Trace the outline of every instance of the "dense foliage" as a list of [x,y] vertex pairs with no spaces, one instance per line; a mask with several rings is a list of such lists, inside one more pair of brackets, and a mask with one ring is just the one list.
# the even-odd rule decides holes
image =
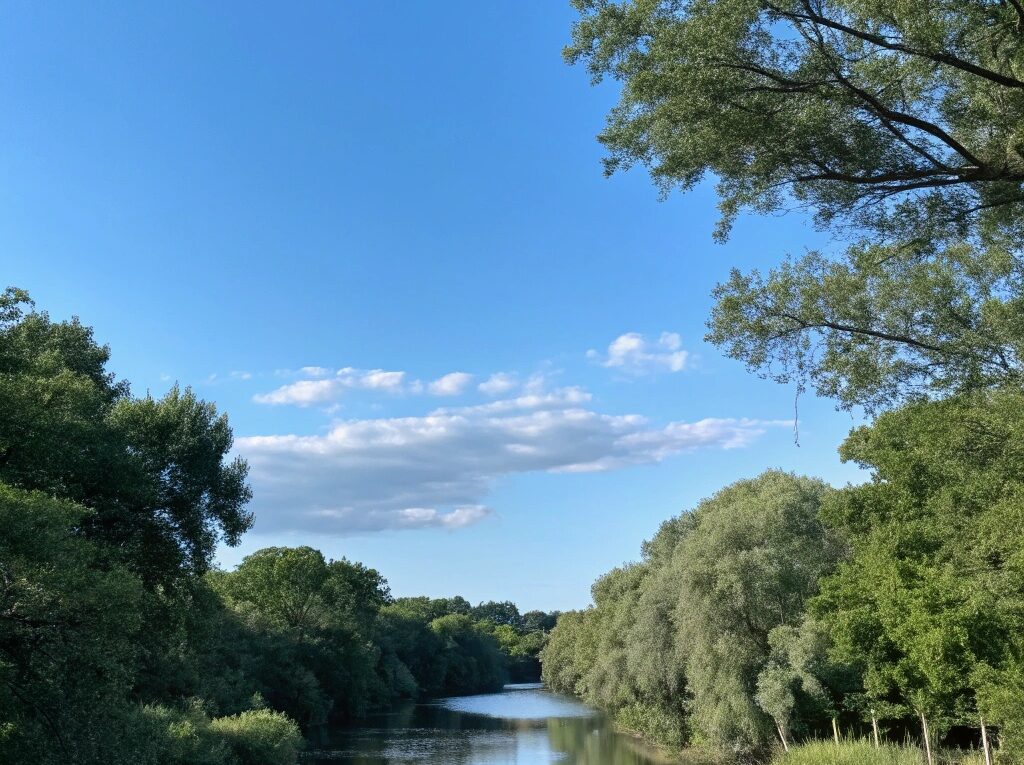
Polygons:
[[979,729],[983,718],[996,727],[1006,752],[1019,752],[1024,719],[1020,698],[1024,641],[1024,393],[1000,391],[917,405],[881,416],[875,424],[852,432],[841,455],[870,469],[874,478],[866,484],[834,490],[812,480],[775,472],[734,484],[665,525],[645,547],[642,562],[612,571],[594,584],[592,608],[561,616],[543,653],[543,676],[549,685],[609,709],[623,723],[675,747],[687,743],[755,753],[777,742],[832,734],[832,719],[843,729],[869,735],[872,717],[897,737],[926,723],[933,746],[955,730]]
[[[1024,463],[1024,5],[1014,0],[953,0],[942,2],[851,0],[572,0],[579,13],[565,58],[586,65],[594,81],[614,77],[622,88],[600,139],[609,150],[606,171],[644,165],[663,191],[692,188],[709,174],[716,180],[723,215],[717,234],[723,240],[740,211],[808,210],[834,237],[836,250],[786,258],[766,273],[734,271],[716,290],[707,339],[764,377],[805,387],[877,419],[851,433],[839,453],[870,471],[870,482],[835,490],[775,472],[735,484],[663,526],[638,564],[611,572],[593,586],[594,606],[561,617],[542,656],[547,682],[611,709],[621,721],[669,743],[703,743],[738,752],[765,751],[773,738],[790,751],[781,762],[910,762],[919,754],[872,740],[920,735],[929,763],[939,742],[980,744],[983,729],[996,738],[1003,757],[1024,755],[1024,577]],[[843,730],[872,738],[844,749],[789,745]]]
[[691,188],[710,172],[716,178],[723,216],[719,234],[724,236],[740,210],[810,209],[820,225],[834,227],[853,244],[837,259],[815,252],[764,274],[735,274],[718,289],[708,338],[757,371],[777,379],[808,383],[847,406],[858,404],[880,409],[920,395],[942,395],[986,384],[1020,383],[1022,342],[1020,277],[1024,216],[1024,4],[973,0],[923,3],[912,0],[572,0],[581,14],[565,57],[585,64],[595,80],[611,76],[622,83],[621,97],[600,137],[609,151],[608,172],[638,163],[647,166],[662,189]]
[[245,462],[228,456],[233,438],[226,418],[188,390],[172,389],[164,398],[136,398],[106,370],[109,354],[78,321],[54,322],[33,307],[26,294],[10,288],[0,298],[0,763],[227,765],[273,765],[295,762],[304,735],[315,736],[324,723],[355,718],[398,699],[498,689],[510,674],[528,680],[540,675],[536,657],[556,617],[538,611],[522,615],[511,602],[471,605],[461,597],[394,599],[379,572],[348,560],[328,560],[312,548],[266,548],[250,555],[231,573],[210,568],[216,542],[235,543],[250,524]]

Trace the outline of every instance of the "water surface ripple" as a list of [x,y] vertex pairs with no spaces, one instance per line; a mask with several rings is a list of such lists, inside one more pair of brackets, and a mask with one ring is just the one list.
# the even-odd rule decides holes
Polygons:
[[452,698],[401,707],[391,712],[373,716],[358,727],[334,731],[304,762],[358,765],[532,765],[559,763],[566,765],[652,765],[661,761],[637,740],[615,731],[599,713],[578,701],[546,691],[539,684],[509,685],[500,693]]

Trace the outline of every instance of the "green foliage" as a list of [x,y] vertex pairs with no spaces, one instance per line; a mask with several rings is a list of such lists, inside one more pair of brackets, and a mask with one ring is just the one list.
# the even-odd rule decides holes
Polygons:
[[297,761],[298,752],[302,744],[302,738],[297,725],[284,714],[267,710],[252,710],[233,716],[213,719],[210,725],[211,732],[221,737],[228,745],[238,765],[289,765]]
[[979,712],[984,715],[988,724],[998,726],[996,738],[1007,753],[1018,754],[1024,751],[1024,660],[1017,651],[1005,659],[1001,667],[997,669],[985,663],[979,665],[973,676]]
[[53,323],[45,313],[35,312],[25,292],[9,289],[0,298],[0,466],[0,480],[23,489],[38,490],[81,504],[94,512],[83,519],[81,529],[88,537],[108,544],[107,548],[151,585],[171,585],[207,569],[218,538],[233,545],[252,522],[244,507],[250,496],[245,480],[247,468],[242,460],[225,461],[233,441],[227,419],[188,390],[182,392],[175,387],[162,399],[131,399],[126,382],[116,382],[106,367],[110,350],[95,343],[91,330],[76,321]]
[[842,691],[856,691],[856,681],[846,667],[835,665],[828,656],[830,645],[826,632],[818,622],[808,617],[800,626],[782,625],[774,628],[768,635],[768,642],[771,650],[767,664],[758,677],[755,701],[776,723],[788,741],[791,735],[804,736],[813,731],[815,722],[820,723],[839,714],[838,697]]
[[822,224],[841,221],[886,235],[929,240],[977,225],[990,237],[1020,234],[1024,169],[1024,82],[1021,78],[1024,44],[1019,32],[1024,14],[1018,4],[969,0],[955,3],[778,0],[705,0],[682,3],[675,0],[573,0],[580,14],[564,56],[572,63],[584,62],[595,81],[609,76],[622,84],[620,99],[600,137],[609,152],[607,172],[642,163],[663,188],[692,188],[707,172],[716,176],[723,215],[721,235],[743,207],[765,212],[796,204],[813,206]]
[[[853,545],[854,556],[822,585],[822,593],[812,606],[831,630],[837,656],[861,667],[868,697],[928,715],[937,730],[957,723],[977,724],[976,672],[988,667],[985,677],[998,686],[1000,670],[1011,680],[1022,649],[1021,631],[1024,608],[1024,563],[1022,537],[1024,514],[1024,395],[1018,390],[1006,390],[917,405],[882,415],[872,426],[855,430],[840,450],[843,457],[872,468],[872,482],[836,493],[825,511],[830,522],[846,529]],[[990,699],[1014,720],[1012,709],[995,701],[1001,695],[989,686]]]
[[755,371],[778,382],[812,386],[819,395],[836,399],[844,409],[860,405],[874,412],[904,401],[1022,382],[1024,373],[1024,260],[1000,247],[981,249],[964,244],[941,247],[930,244],[854,246],[836,262],[816,252],[795,260],[788,259],[767,274],[733,272],[727,282],[717,286],[707,339]]
[[[844,548],[817,520],[819,505],[829,489],[821,482],[770,471],[756,479],[731,485],[689,512],[664,524],[654,539],[644,545],[644,562],[614,570],[593,584],[594,606],[586,611],[561,615],[542,654],[544,679],[553,689],[578,694],[660,741],[673,746],[688,740],[750,751],[764,746],[774,734],[773,722],[757,702],[759,675],[771,666],[781,666],[782,648],[773,649],[773,629],[801,625],[806,600],[817,592],[818,577],[833,570]],[[790,653],[805,663],[801,651],[794,646]],[[801,665],[809,680],[810,669]]]
[[488,620],[497,625],[507,625],[519,631],[523,629],[523,618],[515,604],[509,601],[499,602],[495,601],[483,602],[471,609],[470,614],[475,620]]
[[217,541],[234,544],[250,524],[245,462],[228,458],[233,438],[227,419],[188,390],[137,399],[105,369],[110,355],[78,321],[56,323],[35,310],[24,291],[9,289],[0,296],[0,764],[151,765],[239,765],[295,762],[301,742],[299,730],[358,717],[399,697],[473,692],[501,687],[507,668],[535,662],[545,634],[526,631],[513,603],[480,604],[477,620],[465,598],[392,600],[386,580],[376,571],[349,560],[328,561],[313,548],[268,548],[249,555],[233,573],[209,569]]
[[122,755],[116,752],[130,726],[131,708],[126,699],[138,666],[140,630],[145,593],[137,577],[120,566],[105,564],[103,550],[73,533],[89,511],[35,492],[26,492],[0,483],[0,729],[0,762],[64,763],[101,761],[120,762]]
[[[140,740],[136,742],[137,755],[143,761],[154,761],[174,765],[233,765],[227,743],[223,738],[211,730],[211,721],[200,706],[193,704],[182,710],[159,705],[146,705],[141,711]],[[295,757],[287,762],[295,762]]]
[[493,625],[486,622],[474,622],[469,616],[461,614],[449,614],[430,621],[429,628],[440,641],[441,651],[434,661],[444,666],[442,687],[446,693],[454,695],[469,693],[482,690],[499,690],[507,678],[504,654],[497,639],[492,634]]
[[819,578],[833,569],[843,553],[840,544],[818,521],[817,512],[828,489],[824,483],[779,472],[768,472],[754,480],[737,482],[699,505],[694,512],[695,528],[678,551],[679,601],[675,614],[680,640],[687,653],[686,678],[694,697],[693,722],[711,742],[751,748],[762,746],[774,735],[771,723],[755,702],[758,676],[769,660],[772,648],[768,635],[779,626],[800,624],[806,600],[816,593]]
[[576,694],[611,711],[618,720],[664,742],[708,744],[734,751],[761,752],[781,734],[789,741],[830,734],[832,718],[862,732],[874,715],[887,728],[918,736],[924,715],[936,746],[955,725],[978,730],[983,717],[1006,757],[1019,755],[1023,728],[1024,540],[1024,392],[1008,388],[916,405],[881,415],[873,425],[855,430],[842,447],[842,456],[873,470],[871,482],[836,491],[814,481],[776,472],[734,484],[667,524],[644,547],[644,562],[613,570],[594,583],[592,608],[562,615],[542,652],[544,680],[555,690]]
[[709,0],[681,3],[674,0],[574,0],[581,15],[565,54],[570,63],[584,62],[595,81],[609,76],[621,82],[621,97],[599,139],[608,147],[607,172],[642,163],[663,190],[692,188],[709,172],[716,178],[722,216],[717,236],[724,238],[738,213],[810,207],[821,226],[835,226],[852,246],[838,260],[815,252],[766,273],[734,273],[717,288],[707,339],[764,376],[813,388],[848,408],[859,404],[874,412],[923,396],[940,396],[1022,380],[1021,244],[1024,240],[1024,35],[1024,5],[976,0],[948,3],[781,0]]

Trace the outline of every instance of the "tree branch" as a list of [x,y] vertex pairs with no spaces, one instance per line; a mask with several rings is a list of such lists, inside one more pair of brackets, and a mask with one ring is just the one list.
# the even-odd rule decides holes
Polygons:
[[780,16],[795,21],[805,21],[831,29],[886,49],[928,59],[936,63],[943,64],[974,75],[1008,88],[1024,89],[1024,82],[1011,76],[996,72],[960,58],[948,52],[935,52],[917,49],[899,42],[894,42],[880,35],[860,30],[829,18],[815,11],[809,2],[805,0],[802,4],[805,9],[804,13],[783,9],[771,4],[766,7]]

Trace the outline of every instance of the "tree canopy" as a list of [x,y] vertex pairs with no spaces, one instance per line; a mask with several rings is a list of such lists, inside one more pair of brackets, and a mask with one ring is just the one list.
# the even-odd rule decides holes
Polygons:
[[809,384],[846,407],[862,405],[873,412],[921,397],[934,397],[1021,380],[1021,246],[1024,236],[1024,5],[980,0],[941,2],[834,0],[574,0],[581,15],[565,54],[570,63],[584,62],[595,81],[610,76],[621,83],[621,97],[599,139],[608,148],[607,172],[637,164],[646,166],[663,190],[690,189],[709,173],[716,179],[723,214],[717,235],[723,239],[740,211],[810,210],[820,225],[833,228],[850,245],[841,258],[814,252],[763,274],[734,272],[718,289],[707,338],[760,374],[801,386]]
[[77,503],[93,511],[83,518],[82,530],[92,539],[103,540],[149,583],[169,583],[191,573],[202,573],[209,567],[218,539],[235,545],[253,520],[244,508],[250,497],[245,461],[227,457],[233,442],[227,418],[189,391],[173,387],[163,398],[132,398],[128,384],[108,372],[109,349],[94,342],[91,329],[74,320],[56,323],[44,312],[36,312],[26,292],[8,288],[0,298],[0,436],[0,482],[30,490],[39,490]]
[[569,62],[585,62],[595,81],[609,75],[622,82],[621,98],[600,138],[609,151],[608,171],[638,163],[646,165],[661,186],[690,188],[709,172],[715,175],[722,201],[723,233],[741,208],[771,212],[792,203],[811,205],[822,222],[843,221],[901,239],[920,231],[930,241],[936,230],[955,238],[974,225],[991,236],[1020,234],[1024,173],[1024,35],[1024,9],[1018,3],[981,0],[941,2],[838,0],[573,0],[581,15],[565,53]]

